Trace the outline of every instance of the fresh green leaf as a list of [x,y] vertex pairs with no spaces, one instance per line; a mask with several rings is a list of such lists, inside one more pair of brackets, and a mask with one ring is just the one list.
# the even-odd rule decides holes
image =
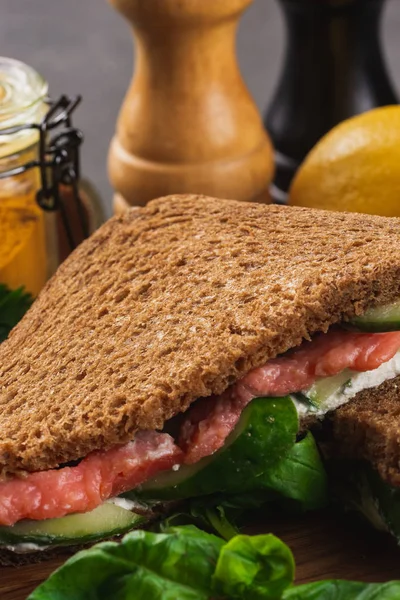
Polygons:
[[229,540],[239,533],[237,528],[227,517],[224,507],[220,505],[212,508],[206,506],[203,510],[198,507],[192,507],[191,513],[194,517],[203,521],[206,526],[208,525],[213,530],[221,537],[226,540]]
[[334,490],[338,497],[348,508],[357,510],[364,515],[376,529],[390,532],[400,542],[400,489],[392,486],[383,480],[377,471],[373,469],[371,465],[362,461],[346,461],[338,460],[329,462],[329,469]]
[[286,457],[258,478],[257,487],[265,486],[276,492],[282,497],[289,498],[298,501],[304,509],[313,509],[320,508],[327,504],[327,476],[312,433],[308,433],[302,440],[294,444],[291,450]]
[[370,496],[380,518],[380,522],[381,528],[388,530],[395,536],[398,541],[400,540],[400,488],[392,486],[381,478],[378,472],[373,469],[370,464],[360,464],[360,469],[363,469],[368,487],[366,494]]
[[340,580],[329,580],[291,587],[283,595],[283,600],[398,600],[400,597],[400,581],[395,581],[382,584],[380,583],[363,583]]
[[296,504],[289,505],[293,507],[298,506],[305,510],[321,508],[328,503],[327,491],[328,487],[326,473],[314,439],[310,432],[303,439],[294,444],[286,456],[260,476],[253,480],[254,491],[240,494],[220,494],[192,501],[201,507],[214,505],[223,507],[225,511],[225,516],[231,520],[240,515],[246,515],[247,511],[256,509],[270,504],[273,511],[276,504],[283,505],[282,499],[294,500]]
[[[179,507],[179,512],[168,517],[159,525],[162,532],[171,525],[179,525],[194,524],[205,529],[216,533],[227,540],[234,536],[238,531],[241,525],[254,516],[254,511],[262,508],[263,514],[269,509],[272,513],[278,509],[315,509],[324,506],[327,502],[327,477],[314,439],[309,432],[302,440],[294,444],[289,452],[283,459],[272,466],[261,476],[253,479],[252,485],[259,488],[251,492],[236,494],[214,494],[191,499]],[[286,498],[290,502],[283,502]]]
[[217,506],[223,506],[226,511],[237,511],[241,513],[250,509],[254,510],[263,506],[268,502],[280,501],[280,497],[278,493],[272,490],[264,489],[240,494],[219,494],[203,498],[193,499],[193,501],[200,505]]
[[26,293],[22,287],[11,291],[8,287],[3,284],[0,284],[0,342],[5,340],[11,330],[21,319],[33,302],[32,296],[28,293]]
[[[203,532],[193,527],[171,529],[169,533],[159,534],[143,531],[135,531],[125,536],[120,544],[111,542],[99,544],[88,550],[80,552],[69,560],[30,596],[30,600],[53,600],[122,599],[135,597],[139,600],[171,600],[177,598],[184,600],[206,600],[209,596],[212,578],[221,548],[225,542],[214,536]],[[134,597],[129,590],[135,590]]]
[[31,594],[28,600],[150,600],[206,600],[219,597],[233,599],[277,600],[285,587],[291,583],[294,569],[292,554],[283,542],[271,535],[259,536],[237,536],[227,543],[213,535],[201,531],[193,526],[172,528],[162,534],[140,531],[133,532],[125,536],[120,544],[109,542],[99,544],[72,557]]
[[160,521],[155,522],[152,526],[152,531],[158,531],[165,532],[171,527],[177,526],[194,525],[202,529],[216,534],[226,540],[230,539],[239,533],[239,530],[243,520],[245,520],[250,508],[260,508],[270,498],[261,492],[262,499],[256,500],[257,494],[251,494],[240,496],[232,496],[216,495],[189,500],[179,507],[179,511],[171,514]]
[[222,548],[213,579],[215,591],[224,597],[232,599],[247,599],[258,600],[279,599],[286,588],[293,581],[294,573],[294,560],[291,552],[287,546],[272,534],[252,536],[239,535],[233,538]]
[[398,600],[400,596],[400,581],[394,581],[383,584],[362,583],[336,580],[328,580],[293,587],[294,565],[293,557],[288,547],[272,534],[253,536],[237,535],[227,542],[191,526],[170,528],[163,533],[136,531],[126,535],[121,543],[105,542],[78,553],[57,570],[29,596],[28,600],[125,600],[215,600],[351,600]]
[[224,506],[217,503],[213,500],[208,503],[203,498],[200,500],[195,499],[186,502],[179,507],[179,511],[171,514],[153,524],[152,530],[158,532],[166,532],[172,527],[176,527],[189,525],[193,525],[203,530],[216,534],[227,541],[239,533],[239,531],[235,523],[235,519],[227,517]]

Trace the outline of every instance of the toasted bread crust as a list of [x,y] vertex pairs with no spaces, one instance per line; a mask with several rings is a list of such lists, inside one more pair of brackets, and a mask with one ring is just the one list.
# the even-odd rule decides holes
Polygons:
[[366,460],[377,470],[382,478],[390,484],[397,487],[400,485],[400,376],[385,382],[378,387],[360,392],[356,397],[347,404],[334,412],[330,417],[328,436],[321,448],[325,448],[325,454],[329,457]]
[[47,469],[84,456],[92,450],[128,441],[137,429],[161,428],[165,420],[186,409],[194,399],[222,391],[252,368],[296,345],[316,331],[326,331],[330,325],[362,312],[367,306],[389,302],[400,296],[400,221],[396,219],[234,202],[196,196],[169,196],[109,221],[65,261],[21,322],[0,349],[0,475]]

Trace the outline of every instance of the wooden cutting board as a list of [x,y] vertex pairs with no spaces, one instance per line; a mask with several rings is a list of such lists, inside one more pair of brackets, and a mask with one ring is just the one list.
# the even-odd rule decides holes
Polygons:
[[[299,583],[329,578],[338,578],[381,582],[393,579],[400,579],[400,549],[390,537],[372,530],[354,515],[344,515],[330,511],[326,511],[300,516],[280,516],[276,518],[266,518],[262,524],[253,525],[247,532],[254,534],[272,532],[282,538],[291,548],[294,554],[297,567],[295,580]],[[0,568],[0,600],[25,600],[30,592],[64,561],[61,557],[47,562],[16,568]]]

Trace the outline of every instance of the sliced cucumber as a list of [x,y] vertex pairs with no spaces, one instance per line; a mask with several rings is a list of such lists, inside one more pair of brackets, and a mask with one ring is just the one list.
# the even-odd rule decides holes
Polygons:
[[0,527],[0,545],[13,545],[31,543],[41,546],[65,545],[91,542],[121,534],[144,524],[148,519],[131,511],[109,503],[104,504],[87,513],[73,514],[60,518],[48,519],[41,521],[23,520],[10,527]]
[[194,465],[184,465],[177,471],[166,472],[154,478],[132,492],[123,494],[127,497],[166,500],[182,499],[221,492],[236,493],[254,489],[254,478],[259,476],[271,466],[283,458],[293,445],[298,428],[298,415],[293,401],[288,397],[282,398],[256,398],[245,408],[235,429],[226,440],[224,447],[213,455],[203,459]]
[[361,331],[370,332],[384,332],[400,330],[400,300],[384,306],[372,308],[366,311],[363,315],[355,317],[349,321],[350,324]]
[[351,379],[355,373],[351,369],[346,369],[336,375],[329,377],[324,377],[317,380],[315,382],[309,389],[297,394],[293,394],[297,399],[309,405],[310,412],[318,412],[328,404],[328,400],[334,396],[343,392],[345,388],[351,385]]

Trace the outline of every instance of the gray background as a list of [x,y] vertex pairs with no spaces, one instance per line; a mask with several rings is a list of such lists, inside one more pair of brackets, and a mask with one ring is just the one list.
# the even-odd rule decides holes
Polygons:
[[[107,178],[106,161],[109,142],[112,136],[118,111],[133,70],[132,38],[127,23],[103,0],[0,0],[0,54],[19,59],[30,64],[45,76],[49,82],[52,97],[62,92],[83,94],[84,100],[74,121],[84,130],[86,140],[83,151],[83,171],[98,187],[109,214],[112,194]],[[260,110],[264,110],[274,90],[283,55],[284,32],[282,19],[275,0],[256,0],[242,18],[238,38],[238,55],[243,75]],[[383,35],[385,52],[390,70],[396,85],[400,89],[400,0],[388,0],[383,22]]]

